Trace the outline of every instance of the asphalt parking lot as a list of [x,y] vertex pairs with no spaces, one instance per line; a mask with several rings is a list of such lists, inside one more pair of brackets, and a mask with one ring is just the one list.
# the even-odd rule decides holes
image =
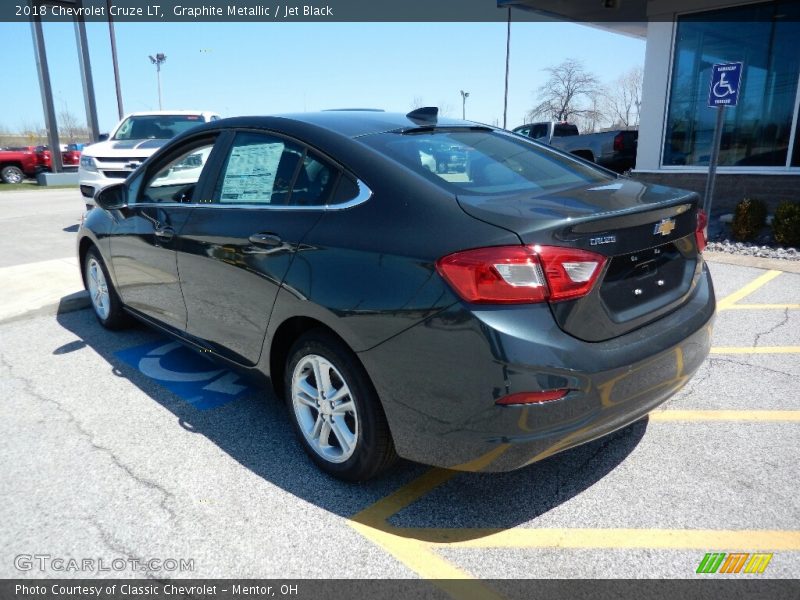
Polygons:
[[[33,577],[124,576],[295,578],[692,578],[706,553],[764,553],[773,555],[762,574],[701,575],[705,577],[796,578],[800,565],[800,503],[796,484],[800,446],[800,274],[718,263],[711,264],[719,305],[711,355],[692,381],[650,417],[600,440],[509,474],[466,474],[403,463],[389,475],[369,484],[349,485],[323,476],[307,459],[292,433],[283,407],[272,396],[141,326],[122,332],[103,331],[88,308],[56,315],[37,312],[0,322],[0,578]],[[102,560],[190,559],[193,567],[184,571],[119,569],[89,574],[21,566],[16,556],[45,554],[54,557]],[[61,233],[54,247],[65,249],[79,210],[53,217]],[[11,267],[23,278],[24,255]],[[488,584],[482,597],[502,597]],[[69,258],[61,253],[32,261]]]

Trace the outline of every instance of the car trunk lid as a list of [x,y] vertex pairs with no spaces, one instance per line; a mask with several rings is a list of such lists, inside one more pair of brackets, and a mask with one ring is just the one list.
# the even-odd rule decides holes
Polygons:
[[702,272],[702,263],[695,239],[698,197],[695,193],[661,186],[652,186],[625,179],[567,189],[542,195],[483,196],[458,195],[458,203],[470,216],[515,232],[525,245],[545,245],[578,248],[601,254],[607,258],[601,275],[589,294],[574,300],[551,303],[551,309],[560,328],[576,337],[588,341],[601,341],[622,335],[646,324],[677,308],[687,300]]

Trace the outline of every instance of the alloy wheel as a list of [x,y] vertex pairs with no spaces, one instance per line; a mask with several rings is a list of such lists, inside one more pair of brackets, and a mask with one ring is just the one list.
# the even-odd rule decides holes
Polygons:
[[108,318],[110,311],[110,296],[107,283],[101,266],[95,258],[91,257],[87,264],[87,279],[88,289],[93,308],[99,317],[103,320]]
[[332,463],[343,463],[352,456],[356,448],[359,432],[359,419],[356,405],[346,381],[337,368],[322,356],[311,354],[304,357],[297,363],[292,376],[292,405],[300,428],[308,444],[320,457]]

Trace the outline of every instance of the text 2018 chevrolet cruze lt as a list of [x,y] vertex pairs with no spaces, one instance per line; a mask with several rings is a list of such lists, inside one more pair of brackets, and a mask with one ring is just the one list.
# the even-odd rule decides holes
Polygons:
[[[308,454],[324,471],[345,479],[364,480],[386,469],[398,456],[451,469],[500,471],[514,469],[609,433],[642,417],[682,387],[707,356],[716,301],[703,255],[706,222],[694,193],[624,179],[575,158],[501,130],[469,122],[437,118],[436,109],[420,109],[406,115],[369,111],[338,111],[274,117],[231,118],[199,126],[169,142],[123,183],[102,190],[78,233],[80,263],[97,317],[106,328],[121,327],[130,314],[233,366],[266,377],[288,404],[290,417]],[[423,163],[430,147],[456,147],[467,156],[464,169],[431,169]]]

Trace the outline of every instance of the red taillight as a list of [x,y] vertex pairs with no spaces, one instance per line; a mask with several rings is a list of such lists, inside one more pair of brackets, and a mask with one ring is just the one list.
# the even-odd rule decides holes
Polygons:
[[535,392],[525,392],[512,394],[498,399],[494,404],[507,406],[508,405],[534,404],[548,402],[560,399],[566,396],[569,391],[568,389],[558,389],[556,390],[551,390]]
[[624,137],[622,133],[618,133],[613,140],[613,150],[619,152],[623,151],[623,141]]
[[578,249],[536,245],[538,246],[508,246],[481,248],[454,253],[439,260],[436,265],[438,271],[443,277],[466,302],[492,304],[554,302],[578,298],[587,294],[598,278],[606,259],[602,255]]
[[697,222],[695,234],[697,248],[698,252],[703,252],[707,245],[707,239],[708,217],[704,210],[698,208],[697,215]]

